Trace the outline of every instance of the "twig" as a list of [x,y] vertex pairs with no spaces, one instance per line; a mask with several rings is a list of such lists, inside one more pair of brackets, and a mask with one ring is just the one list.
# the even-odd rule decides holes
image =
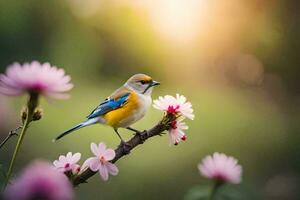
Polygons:
[[17,131],[22,128],[22,126],[20,126],[14,130],[11,130],[5,139],[1,142],[0,147],[1,149],[3,145],[4,146],[7,141],[12,137],[16,135],[17,137],[17,134],[18,136]]
[[[130,153],[130,151],[139,145],[144,143],[145,141],[151,137],[161,135],[164,131],[168,129],[168,126],[161,122],[152,128],[146,131],[146,130],[134,136],[128,141],[124,144],[120,144],[115,150],[116,155],[114,159],[110,162],[114,163],[124,156]],[[82,183],[86,183],[89,178],[93,176],[97,172],[94,172],[89,169],[87,169],[73,180],[73,186],[77,186]]]

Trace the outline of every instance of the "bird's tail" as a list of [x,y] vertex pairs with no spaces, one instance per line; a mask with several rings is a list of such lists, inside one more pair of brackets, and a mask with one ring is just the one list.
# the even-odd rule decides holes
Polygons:
[[66,131],[61,134],[54,139],[53,141],[56,141],[65,136],[76,130],[80,129],[86,126],[88,126],[94,124],[98,122],[98,118],[91,118],[93,119],[89,119],[81,123]]

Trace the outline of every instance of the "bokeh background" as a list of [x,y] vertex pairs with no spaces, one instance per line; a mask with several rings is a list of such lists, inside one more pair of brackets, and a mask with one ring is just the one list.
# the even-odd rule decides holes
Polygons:
[[[104,184],[97,175],[76,189],[77,199],[183,199],[188,190],[196,185],[211,184],[200,176],[196,166],[205,155],[216,151],[235,156],[244,167],[243,184],[236,186],[241,194],[240,199],[268,199],[283,200],[300,199],[300,144],[299,126],[300,114],[300,58],[300,22],[299,1],[295,0],[129,0],[54,0],[50,1],[28,0],[0,0],[0,69],[3,73],[7,65],[15,61],[22,62],[37,60],[50,63],[63,68],[71,75],[75,87],[71,92],[72,98],[66,101],[41,101],[45,114],[42,120],[31,125],[18,159],[17,172],[33,159],[40,158],[52,161],[60,155],[69,151],[82,153],[83,160],[91,155],[89,148],[90,143],[104,141],[112,148],[118,145],[118,139],[111,129],[100,125],[83,129],[56,143],[50,142],[55,136],[80,121],[102,100],[134,73],[147,73],[163,84],[154,91],[153,98],[167,94],[184,94],[193,104],[196,116],[195,120],[189,122],[188,140],[176,146],[169,146],[167,136],[153,138],[135,150],[117,163],[121,173]],[[27,98],[11,98],[0,96],[0,139],[4,138],[10,130],[20,125],[19,113]],[[142,130],[152,127],[162,116],[161,112],[151,109],[146,117],[134,126]],[[17,138],[13,138],[0,152],[0,160],[6,169]],[[132,135],[124,129],[121,134],[128,139]]]

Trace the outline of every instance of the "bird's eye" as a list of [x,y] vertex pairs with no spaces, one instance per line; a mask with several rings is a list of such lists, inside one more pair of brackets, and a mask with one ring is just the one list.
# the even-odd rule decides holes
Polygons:
[[142,83],[140,84],[144,84],[142,85],[146,84],[146,81],[144,80],[139,81]]

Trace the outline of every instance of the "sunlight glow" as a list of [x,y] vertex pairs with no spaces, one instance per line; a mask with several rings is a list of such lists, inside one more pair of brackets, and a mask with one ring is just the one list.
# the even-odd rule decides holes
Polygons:
[[193,41],[196,37],[202,27],[203,29],[203,23],[206,16],[208,5],[208,0],[160,0],[156,1],[144,1],[142,4],[148,9],[149,15],[155,29],[165,37],[171,40],[182,42],[186,42]]

